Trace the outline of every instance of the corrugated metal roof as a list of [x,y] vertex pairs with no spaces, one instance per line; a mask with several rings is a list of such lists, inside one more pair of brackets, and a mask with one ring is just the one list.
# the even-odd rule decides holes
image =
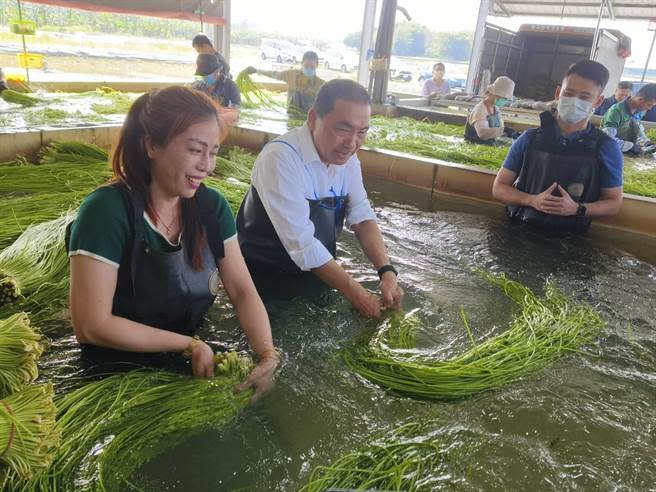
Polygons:
[[[512,0],[494,0],[491,15],[500,16],[540,16],[594,18],[598,18],[600,8],[602,0],[593,1],[589,0],[532,0],[528,1]],[[626,19],[645,19],[656,18],[656,0],[607,0],[603,18]]]

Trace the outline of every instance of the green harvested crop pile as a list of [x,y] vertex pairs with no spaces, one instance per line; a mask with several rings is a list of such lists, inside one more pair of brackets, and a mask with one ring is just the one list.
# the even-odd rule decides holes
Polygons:
[[41,102],[39,98],[9,89],[6,89],[0,93],[0,97],[7,102],[17,104],[28,107],[33,106]]
[[129,110],[134,100],[134,97],[128,94],[105,87],[101,87],[96,89],[95,93],[88,93],[100,96],[104,99],[103,103],[95,103],[91,105],[91,109],[98,114],[126,114]]
[[520,310],[507,331],[476,344],[463,311],[462,318],[473,347],[460,355],[444,361],[415,352],[415,333],[420,323],[416,317],[394,314],[372,335],[358,340],[352,348],[344,353],[346,365],[365,378],[388,389],[413,397],[433,399],[450,399],[462,397],[499,387],[541,370],[562,356],[579,351],[580,347],[592,341],[601,332],[604,322],[589,305],[573,303],[551,284],[546,285],[544,298],[539,298],[528,288],[503,276],[485,275],[488,281],[499,288],[519,306]]
[[37,362],[43,350],[40,334],[31,327],[28,317],[25,313],[18,313],[5,319],[0,319],[0,397],[5,396],[18,391],[25,385],[34,381],[38,375]]
[[131,490],[129,481],[134,472],[155,456],[193,435],[211,429],[220,430],[227,426],[247,404],[252,392],[234,393],[233,386],[245,377],[252,366],[249,359],[243,359],[234,355],[227,354],[217,357],[217,375],[211,379],[202,379],[161,371],[137,370],[122,374],[113,375],[99,381],[89,383],[57,399],[58,414],[56,429],[62,434],[62,441],[49,468],[26,482],[11,476],[12,491],[118,491]]
[[646,135],[652,142],[656,142],[656,128],[652,128],[645,131]]
[[4,450],[0,456],[0,462],[8,467],[8,473],[15,477],[16,486],[10,486],[6,483],[2,484],[4,490],[17,490],[23,480],[29,479],[50,466],[60,440],[60,434],[55,424],[56,409],[53,400],[53,389],[50,384],[30,385],[0,401],[0,445]]
[[350,453],[338,459],[330,465],[316,467],[312,472],[309,481],[299,492],[323,492],[327,490],[344,490],[415,491],[445,489],[456,480],[459,470],[464,468],[459,459],[463,451],[450,442],[450,436],[441,436],[434,431],[426,433],[430,423],[424,424],[410,423],[400,427],[364,448]]
[[254,82],[249,74],[244,70],[238,74],[235,82],[241,94],[242,102],[242,106],[246,108],[253,108],[275,110],[279,108],[279,105],[275,99],[270,96],[267,92],[263,90]]
[[252,153],[238,147],[232,147],[225,153],[218,155],[216,159],[217,165],[214,174],[223,179],[232,178],[243,182],[250,183],[251,175],[252,170],[256,156]]
[[98,162],[107,163],[109,157],[107,152],[96,145],[80,141],[54,141],[49,144],[41,151],[40,162],[43,164],[69,162],[79,164],[86,164]]
[[66,214],[60,218],[31,226],[10,246],[0,253],[0,282],[8,293],[13,287],[15,295],[7,295],[9,302],[0,305],[0,319],[21,311],[28,312],[33,322],[38,324],[66,307],[69,284],[68,267],[68,258],[65,246],[65,232],[67,224],[74,219],[74,215]]

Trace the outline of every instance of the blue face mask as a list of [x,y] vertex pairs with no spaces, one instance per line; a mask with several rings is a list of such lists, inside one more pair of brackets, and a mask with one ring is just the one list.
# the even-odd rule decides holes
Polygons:
[[217,81],[217,79],[214,74],[210,74],[202,77],[203,82],[208,85],[214,85]]
[[308,77],[314,77],[316,74],[316,69],[314,68],[306,67],[302,67],[302,71],[305,76]]
[[495,106],[499,107],[500,108],[504,107],[508,105],[510,101],[508,99],[504,98],[498,98],[495,102]]
[[646,111],[637,111],[632,117],[638,121],[641,121],[644,116],[646,113]]

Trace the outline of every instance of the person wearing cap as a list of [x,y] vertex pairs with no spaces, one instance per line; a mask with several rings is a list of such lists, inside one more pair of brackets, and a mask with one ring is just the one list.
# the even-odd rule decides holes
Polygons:
[[609,78],[609,71],[601,64],[591,60],[584,60],[574,64],[569,68],[555,94],[557,112],[544,111],[540,116],[541,123],[539,128],[526,130],[512,145],[505,160],[494,181],[492,192],[494,197],[507,205],[506,210],[512,220],[536,225],[551,230],[586,231],[592,218],[617,215],[622,203],[623,157],[618,144],[607,134],[591,125],[590,120],[594,110],[603,100],[603,90]]
[[218,62],[220,73],[229,78],[230,71],[230,67],[225,57],[218,52],[214,47],[210,39],[204,33],[198,33],[192,40],[192,47],[196,50],[199,55],[206,54],[215,56]]
[[656,84],[650,83],[640,88],[635,96],[631,96],[612,106],[604,116],[601,123],[601,129],[614,139],[620,145],[622,152],[637,155],[655,151],[656,147],[645,134],[645,129],[641,122],[645,113],[656,105]]
[[316,75],[319,59],[315,51],[308,51],[303,54],[302,61],[302,68],[279,71],[260,70],[252,66],[246,67],[246,72],[250,74],[256,73],[279,80],[284,81],[287,85],[287,103],[288,111],[295,112],[307,113],[311,107],[320,88],[325,82]]
[[490,145],[494,145],[495,139],[504,135],[504,123],[500,113],[499,108],[506,106],[512,101],[515,84],[511,79],[505,76],[500,76],[486,90],[484,99],[475,105],[468,117],[465,128],[465,132],[464,136],[467,141],[474,143]]
[[192,87],[205,93],[211,97],[223,107],[238,109],[241,105],[241,97],[240,92],[235,82],[223,74],[219,63],[216,57],[210,54],[199,54],[197,61],[197,65],[196,76],[200,78],[192,84]]
[[611,97],[605,98],[601,105],[595,109],[594,114],[597,115],[602,116],[614,105],[625,100],[627,97],[631,96],[633,88],[633,83],[629,81],[620,81],[617,86],[614,93]]

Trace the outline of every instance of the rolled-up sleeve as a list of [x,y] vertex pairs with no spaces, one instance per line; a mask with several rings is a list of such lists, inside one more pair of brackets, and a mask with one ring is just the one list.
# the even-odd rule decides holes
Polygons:
[[282,148],[271,148],[260,156],[256,165],[257,171],[253,176],[253,184],[256,188],[265,210],[282,244],[294,263],[304,272],[321,266],[333,259],[331,254],[318,239],[314,237],[315,228],[310,219],[309,203],[298,180],[304,179],[302,165],[297,157],[293,153]]
[[352,161],[347,164],[346,183],[349,196],[349,203],[346,216],[346,226],[350,228],[353,225],[369,220],[376,220],[376,216],[371,206],[365,189],[363,183],[360,163],[356,156]]

